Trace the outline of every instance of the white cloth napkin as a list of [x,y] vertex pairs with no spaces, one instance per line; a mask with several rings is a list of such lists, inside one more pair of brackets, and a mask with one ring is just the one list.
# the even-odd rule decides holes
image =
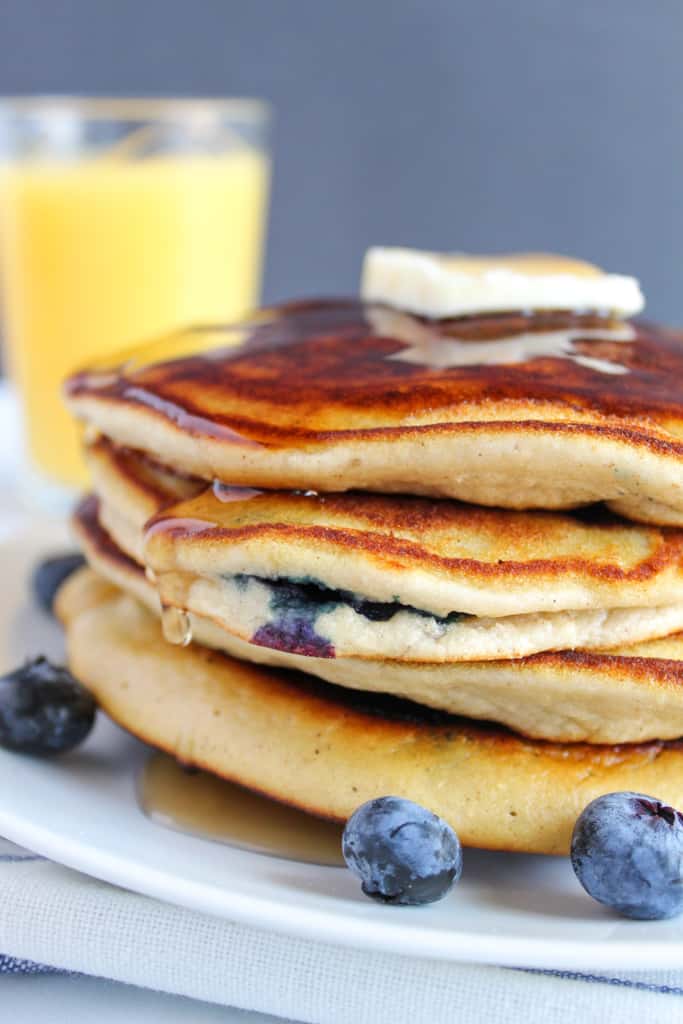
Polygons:
[[564,972],[539,972],[428,961],[330,946],[265,932],[193,912],[110,886],[38,857],[0,840],[0,951],[0,971],[36,971],[36,964],[100,977],[314,1024],[506,1024],[523,1020],[527,1024],[593,1024],[683,1021],[683,971],[601,976]]

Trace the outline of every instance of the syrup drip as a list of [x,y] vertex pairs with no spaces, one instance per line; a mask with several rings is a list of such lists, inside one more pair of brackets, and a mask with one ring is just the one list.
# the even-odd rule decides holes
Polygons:
[[227,484],[222,483],[218,480],[214,480],[212,488],[214,496],[223,503],[227,503],[241,501],[245,501],[262,495],[264,492],[261,490],[245,487],[232,486]]
[[192,630],[189,615],[184,611],[172,606],[163,607],[161,617],[163,634],[166,641],[172,644],[184,647],[188,645],[192,639]]
[[213,528],[215,523],[205,519],[174,516],[170,515],[166,517],[161,517],[145,528],[145,542],[157,534],[178,532],[187,535],[194,535],[202,533]]
[[138,802],[144,814],[153,822],[167,828],[261,854],[268,854],[286,859],[325,866],[342,866],[341,845],[341,826],[315,818],[300,811],[275,802],[211,775],[200,772],[190,774],[168,755],[154,752],[147,762],[138,781]]
[[123,387],[123,398],[127,401],[131,401],[145,406],[162,415],[173,423],[181,430],[188,433],[196,433],[234,444],[250,447],[261,447],[258,442],[248,438],[236,431],[207,417],[191,413],[175,402],[166,399],[143,387],[129,385]]

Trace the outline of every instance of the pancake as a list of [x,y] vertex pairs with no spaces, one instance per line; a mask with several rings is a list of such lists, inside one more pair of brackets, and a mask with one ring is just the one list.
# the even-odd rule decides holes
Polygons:
[[[248,661],[304,671],[342,687],[397,695],[430,707],[474,718],[497,721],[529,737],[568,742],[588,741],[603,744],[679,738],[683,733],[683,632],[661,640],[606,653],[564,652],[546,653],[518,660],[437,664],[347,658],[316,658],[287,653],[244,642],[206,618],[192,614],[188,618],[188,635],[199,643]],[[161,611],[157,592],[141,567],[121,551],[98,523],[96,501],[90,500],[82,505],[73,524],[88,560],[99,575],[132,594],[158,616]]]
[[69,666],[113,719],[138,737],[183,761],[319,816],[343,822],[362,801],[391,793],[419,801],[449,821],[466,845],[503,850],[561,854],[568,851],[571,830],[580,811],[597,795],[622,789],[646,792],[673,806],[683,805],[683,749],[679,743],[656,743],[617,747],[575,746],[526,741],[501,728],[433,714],[406,703],[329,686],[299,674],[259,668],[194,645],[184,649],[165,644],[154,617],[135,601],[82,569],[61,588],[56,606],[66,628]]
[[[101,440],[88,451],[103,524],[121,549],[154,570],[164,603],[211,618],[241,639],[300,654],[432,661],[481,660],[525,656],[545,649],[596,648],[643,641],[683,628],[683,532],[629,524],[593,512],[580,516],[474,508],[456,502],[362,494],[327,495],[262,492],[214,486],[185,502],[169,506],[172,478],[150,493],[148,463]],[[150,509],[166,509],[153,520],[145,554],[141,540]],[[184,486],[197,488],[197,481],[178,481]]]
[[87,561],[101,576],[119,588],[133,595],[157,615],[161,612],[159,597],[156,589],[146,576],[143,566],[123,550],[102,525],[100,502],[93,496],[89,496],[80,502],[72,517],[71,524],[72,530]]
[[622,515],[643,521],[683,526],[683,348],[680,334],[654,325],[563,313],[505,314],[430,320],[355,301],[333,300],[291,304],[268,311],[235,328],[201,328],[164,339],[115,366],[72,375],[66,386],[67,401],[74,414],[122,445],[144,450],[165,464],[204,479],[274,489],[361,490],[438,496],[505,508],[566,508],[606,500]]
[[144,565],[143,534],[144,524],[157,512],[172,503],[194,495],[205,488],[205,482],[180,475],[137,453],[114,447],[103,439],[85,446],[85,456],[94,489],[100,499],[99,514],[104,527],[116,541],[120,549]]
[[355,493],[331,495],[258,492],[219,487],[165,509],[150,521],[146,530],[145,563],[153,571],[163,603],[210,618],[242,640],[296,653],[322,657],[345,656],[425,662],[472,661],[522,657],[548,649],[597,649],[639,642],[683,629],[683,530],[632,525],[612,518],[478,508],[454,502]]

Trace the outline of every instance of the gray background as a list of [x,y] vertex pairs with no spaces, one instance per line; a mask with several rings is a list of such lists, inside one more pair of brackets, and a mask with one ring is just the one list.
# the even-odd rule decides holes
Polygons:
[[0,0],[0,93],[47,91],[119,94],[250,94],[268,97],[276,106],[275,175],[265,289],[266,298],[355,291],[363,249],[372,242],[480,250],[543,249],[566,251],[642,277],[652,314],[683,323],[683,42],[683,0],[227,0]]

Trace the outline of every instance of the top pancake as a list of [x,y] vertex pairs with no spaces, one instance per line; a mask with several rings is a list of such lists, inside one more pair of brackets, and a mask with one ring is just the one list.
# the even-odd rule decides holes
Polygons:
[[67,400],[75,413],[118,442],[151,453],[168,465],[196,476],[250,486],[338,491],[357,489],[454,497],[468,502],[512,508],[566,508],[603,499],[624,515],[646,521],[683,525],[683,349],[680,335],[658,327],[562,313],[491,315],[433,322],[381,307],[338,300],[295,304],[267,312],[238,329],[201,329],[163,340],[119,368],[74,375],[67,384]]

